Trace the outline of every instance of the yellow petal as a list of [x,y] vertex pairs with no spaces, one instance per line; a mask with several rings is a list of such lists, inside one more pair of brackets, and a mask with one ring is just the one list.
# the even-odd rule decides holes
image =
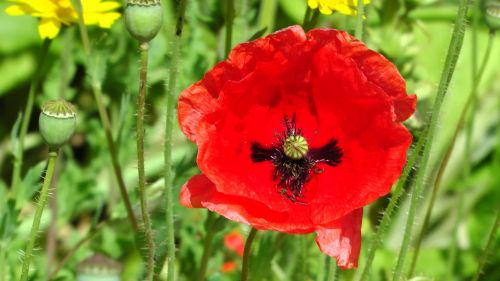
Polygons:
[[47,39],[45,38],[51,39],[55,38],[58,34],[60,30],[61,27],[60,22],[54,19],[50,18],[42,18],[39,23],[38,26],[39,33],[42,39]]
[[5,12],[9,15],[13,16],[24,15],[27,13],[25,8],[24,10],[23,7],[24,6],[16,5],[12,5],[14,6],[10,6],[5,9]]
[[329,7],[321,5],[320,4],[319,9],[322,14],[328,15],[332,14],[332,10]]
[[318,1],[316,0],[308,0],[308,5],[311,9],[315,9],[318,8]]
[[110,28],[114,22],[120,18],[122,14],[118,13],[105,13],[107,14],[103,14],[99,20],[99,24],[98,22],[99,27],[104,28]]

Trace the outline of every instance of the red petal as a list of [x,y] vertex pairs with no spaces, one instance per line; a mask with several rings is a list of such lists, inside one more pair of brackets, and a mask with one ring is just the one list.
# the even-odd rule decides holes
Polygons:
[[224,246],[230,250],[236,252],[239,256],[243,256],[244,250],[244,246],[245,242],[243,237],[242,234],[237,231],[234,231],[224,236]]
[[271,209],[266,205],[258,201],[251,200],[247,198],[227,195],[217,192],[213,183],[204,175],[200,174],[192,177],[182,188],[180,196],[180,203],[186,207],[192,207],[196,208],[203,207],[220,214],[231,220],[246,224],[251,225],[259,229],[267,229],[290,233],[299,234],[308,233],[314,230],[314,226],[311,225],[310,221],[302,222],[297,222],[295,215],[285,212],[279,212]]
[[336,258],[337,265],[344,269],[355,268],[357,267],[358,259],[360,251],[361,235],[361,226],[363,210],[360,208],[339,219],[327,228],[323,228],[316,230],[317,236],[316,241],[321,251],[328,255]]
[[361,42],[347,33],[343,31],[328,29],[317,29],[309,31],[308,36],[313,40],[317,40],[319,44],[332,45],[337,49],[338,53],[353,60],[361,71],[371,83],[383,90],[388,96],[392,97],[394,109],[396,116],[396,121],[400,122],[405,120],[411,116],[415,110],[416,96],[407,96],[406,91],[406,84],[403,78],[399,73],[397,69],[393,64],[380,54],[374,51],[369,49]]

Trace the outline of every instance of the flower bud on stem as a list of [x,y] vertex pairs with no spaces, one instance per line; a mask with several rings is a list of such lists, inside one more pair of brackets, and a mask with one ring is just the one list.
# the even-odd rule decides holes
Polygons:
[[35,245],[36,235],[39,229],[41,218],[46,201],[53,176],[59,148],[69,139],[74,132],[76,125],[76,112],[74,106],[70,103],[60,99],[45,102],[42,108],[42,112],[39,118],[39,127],[41,135],[49,145],[49,157],[47,161],[47,168],[42,188],[38,202],[27,246],[26,246],[20,281],[28,280],[29,270],[32,257],[32,253]]
[[155,245],[151,222],[149,215],[145,188],[146,184],[145,175],[144,139],[145,135],[144,118],[147,78],[148,56],[149,42],[156,36],[162,25],[163,18],[161,4],[159,0],[128,0],[125,12],[125,19],[127,28],[129,32],[140,44],[140,70],[139,93],[137,103],[137,121],[136,126],[138,173],[139,180],[138,187],[138,192],[143,220],[143,224],[147,247],[147,255],[146,268],[147,266],[146,280],[152,281],[154,277],[155,261]]

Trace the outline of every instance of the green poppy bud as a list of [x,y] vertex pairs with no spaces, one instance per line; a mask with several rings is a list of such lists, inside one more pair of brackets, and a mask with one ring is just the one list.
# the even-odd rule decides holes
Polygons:
[[481,9],[485,19],[486,23],[491,30],[496,30],[500,28],[500,0],[483,0],[481,4]]
[[42,107],[42,111],[39,118],[39,129],[42,136],[47,143],[53,148],[57,149],[69,139],[75,131],[76,123],[76,111],[74,105],[64,100],[60,99],[58,100],[53,100],[45,102]]
[[96,254],[81,262],[77,266],[77,281],[117,281],[121,280],[120,276],[121,270],[121,265],[117,262],[104,255],[100,254]]
[[126,9],[125,10],[125,23],[130,34],[141,43],[146,43],[153,39],[157,34],[163,23],[162,7],[159,0],[128,0]]

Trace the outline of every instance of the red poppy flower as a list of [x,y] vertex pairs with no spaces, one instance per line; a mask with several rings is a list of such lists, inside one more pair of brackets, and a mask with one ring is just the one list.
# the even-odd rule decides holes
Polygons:
[[388,193],[400,174],[406,160],[406,153],[411,141],[411,135],[401,123],[415,111],[416,97],[407,95],[404,81],[395,67],[381,55],[369,49],[361,42],[344,32],[331,29],[316,29],[306,33],[298,26],[292,26],[263,38],[236,46],[225,61],[219,63],[198,82],[192,85],[180,95],[178,110],[180,125],[184,134],[198,145],[197,163],[203,174],[192,177],[181,190],[181,203],[188,207],[203,207],[236,221],[261,229],[273,230],[295,234],[317,232],[316,241],[322,251],[337,259],[337,264],[344,268],[356,267],[360,248],[362,207]]
[[245,243],[242,234],[237,231],[234,231],[224,236],[224,246],[228,249],[234,252],[240,256],[243,256],[244,250],[244,245]]

